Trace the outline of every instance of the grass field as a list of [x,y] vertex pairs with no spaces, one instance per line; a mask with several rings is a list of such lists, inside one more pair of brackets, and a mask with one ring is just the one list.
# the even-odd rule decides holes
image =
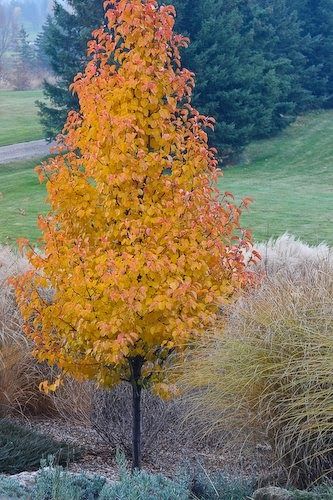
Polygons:
[[9,164],[0,165],[0,243],[15,244],[17,238],[28,237],[34,240],[38,237],[38,229],[36,226],[37,215],[45,210],[45,206],[44,202],[45,194],[45,190],[44,186],[40,185],[37,176],[33,170],[36,160],[17,162]]
[[311,243],[317,243],[324,240],[333,245],[333,110],[300,117],[298,121],[277,137],[273,139],[255,142],[249,146],[245,152],[245,162],[241,165],[226,169],[220,183],[221,190],[233,192],[237,198],[251,196],[254,200],[249,212],[245,214],[243,224],[253,230],[256,240],[266,240],[272,236],[277,236],[287,231]]
[[[226,169],[220,185],[222,191],[231,191],[238,197],[251,196],[255,200],[249,212],[244,215],[243,225],[252,228],[256,240],[265,240],[272,236],[277,236],[288,231],[310,243],[317,243],[324,240],[333,245],[333,111],[301,117],[297,122],[281,135],[273,139],[254,143],[248,147],[245,153],[247,161],[242,165]],[[36,161],[14,163],[0,166],[0,242],[14,243],[17,238],[25,236],[35,240],[38,234],[36,224],[37,214],[45,210],[45,194],[44,187],[39,185],[37,177],[33,171]]]
[[42,99],[43,95],[39,89],[34,91],[0,91],[0,146],[40,139],[42,138],[42,129],[38,119],[37,110],[34,102],[38,99]]

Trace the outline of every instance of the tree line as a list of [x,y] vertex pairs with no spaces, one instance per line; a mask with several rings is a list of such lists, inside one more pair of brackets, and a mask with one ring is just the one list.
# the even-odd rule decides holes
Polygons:
[[13,0],[7,3],[0,0],[0,85],[5,88],[8,87],[18,90],[24,90],[40,86],[43,79],[48,72],[48,58],[40,48],[37,34],[46,18],[50,5],[49,0],[41,0],[38,2],[31,0],[23,0],[19,1]]
[[[196,74],[196,86],[193,97],[193,103],[202,113],[213,116],[217,123],[214,131],[210,134],[212,144],[219,147],[220,155],[231,161],[236,158],[244,146],[252,140],[272,136],[287,126],[302,112],[323,107],[330,108],[333,104],[333,0],[169,0],[176,8],[177,14],[175,30],[191,39],[190,47],[182,51],[183,64]],[[62,128],[69,108],[79,109],[77,99],[69,93],[68,88],[77,72],[81,71],[87,61],[86,46],[92,30],[103,24],[103,0],[68,0],[67,10],[62,3],[55,2],[53,17],[49,16],[39,39],[39,47],[46,56],[57,79],[56,83],[44,82],[44,92],[49,104],[38,103],[46,137],[53,138]]]

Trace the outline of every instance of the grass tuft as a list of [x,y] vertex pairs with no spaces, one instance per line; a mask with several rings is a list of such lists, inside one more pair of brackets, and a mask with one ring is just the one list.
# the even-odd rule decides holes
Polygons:
[[10,276],[19,274],[28,269],[28,264],[26,260],[7,247],[0,247],[0,418],[20,414],[43,414],[48,413],[54,409],[51,399],[39,391],[39,383],[49,377],[50,371],[45,365],[38,364],[31,354],[31,346],[22,331],[23,322],[17,307],[13,290],[7,281]]
[[283,253],[277,249],[274,258],[267,264],[270,272],[260,288],[239,300],[231,309],[229,319],[224,329],[217,327],[207,344],[206,338],[189,357],[179,383],[188,394],[189,416],[202,423],[202,433],[220,430],[245,428],[264,430],[270,440],[277,457],[285,466],[291,482],[300,487],[308,486],[325,478],[333,478],[333,378],[333,265],[332,260],[317,253],[317,259],[302,258],[286,267],[274,266]]

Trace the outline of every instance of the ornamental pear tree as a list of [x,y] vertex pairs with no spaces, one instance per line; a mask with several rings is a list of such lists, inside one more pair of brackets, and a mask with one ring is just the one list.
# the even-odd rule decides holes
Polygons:
[[208,147],[205,128],[212,126],[213,120],[200,115],[190,104],[194,84],[193,75],[181,66],[179,49],[187,44],[187,40],[173,32],[175,12],[173,7],[159,6],[155,0],[110,0],[105,2],[107,25],[93,32],[93,39],[88,45],[89,61],[83,74],[78,74],[71,88],[78,98],[81,109],[69,113],[63,134],[59,139],[59,154],[38,167],[40,179],[46,182],[51,212],[40,219],[42,253],[26,247],[32,269],[16,282],[18,302],[26,322],[26,332],[34,340],[36,358],[59,367],[62,372],[80,379],[91,379],[108,389],[123,380],[131,383],[133,396],[133,467],[140,467],[140,390],[149,383],[162,395],[169,391],[163,379],[163,364],[172,353],[182,350],[192,338],[203,333],[214,319],[219,307],[248,281],[242,253],[250,245],[249,234],[239,232],[240,208],[235,206],[227,193],[220,201],[217,186],[218,172],[215,151]]

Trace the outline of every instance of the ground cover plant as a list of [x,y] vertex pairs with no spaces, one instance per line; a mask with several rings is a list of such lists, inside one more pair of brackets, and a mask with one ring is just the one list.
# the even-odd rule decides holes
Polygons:
[[16,480],[10,477],[6,476],[0,476],[0,495],[4,498],[9,498],[22,499],[26,498],[29,494],[28,489],[23,486]]
[[43,136],[41,127],[38,116],[38,109],[35,103],[36,99],[42,98],[42,91],[37,90],[31,91],[14,91],[0,90],[0,147],[6,145],[41,139]]
[[287,231],[309,243],[317,244],[324,240],[333,245],[332,223],[333,217],[332,195],[333,175],[333,147],[331,138],[333,133],[333,111],[328,112],[305,115],[299,118],[295,123],[274,139],[254,142],[245,150],[243,164],[225,169],[221,184],[221,190],[230,189],[239,198],[250,195],[254,200],[249,213],[244,215],[244,223],[252,230],[257,241],[265,241],[272,237],[277,237]]
[[[256,495],[255,481],[234,476],[229,476],[222,472],[209,475],[206,471],[200,476],[192,476],[184,469],[171,479],[161,474],[154,474],[143,471],[130,472],[128,468],[121,465],[117,481],[108,481],[103,477],[97,475],[72,473],[64,467],[51,465],[44,467],[47,461],[42,461],[43,467],[29,484],[23,486],[18,480],[0,475],[0,495],[10,498],[29,500],[86,500],[248,500],[252,498],[272,498]],[[277,489],[275,498],[285,498],[289,500],[332,500],[333,487],[327,484],[304,491],[292,489],[286,490]]]
[[[233,295],[250,282],[250,274],[245,271],[243,252],[251,249],[250,235],[240,228],[241,207],[234,206],[228,193],[221,203],[216,185],[218,177],[216,151],[209,148],[206,129],[213,126],[214,120],[201,115],[190,104],[194,82],[192,73],[181,67],[179,49],[187,44],[187,39],[173,33],[175,11],[173,7],[159,7],[155,0],[111,1],[105,3],[108,26],[95,31],[87,49],[91,59],[83,74],[78,74],[71,88],[79,97],[80,111],[69,114],[59,145],[59,155],[38,167],[40,178],[46,182],[51,211],[47,216],[38,218],[43,235],[43,254],[34,250],[26,240],[22,242],[33,269],[15,282],[18,300],[25,322],[25,330],[34,342],[38,358],[79,379],[93,379],[100,385],[110,388],[125,380],[132,387],[133,421],[133,468],[140,468],[141,418],[141,390],[149,384],[164,397],[171,392],[163,380],[163,365],[172,353],[183,349],[191,337],[204,333],[206,326],[213,322],[219,305],[230,300]],[[46,288],[54,290],[46,298],[41,291]],[[61,381],[60,377],[48,389],[54,390]]]

